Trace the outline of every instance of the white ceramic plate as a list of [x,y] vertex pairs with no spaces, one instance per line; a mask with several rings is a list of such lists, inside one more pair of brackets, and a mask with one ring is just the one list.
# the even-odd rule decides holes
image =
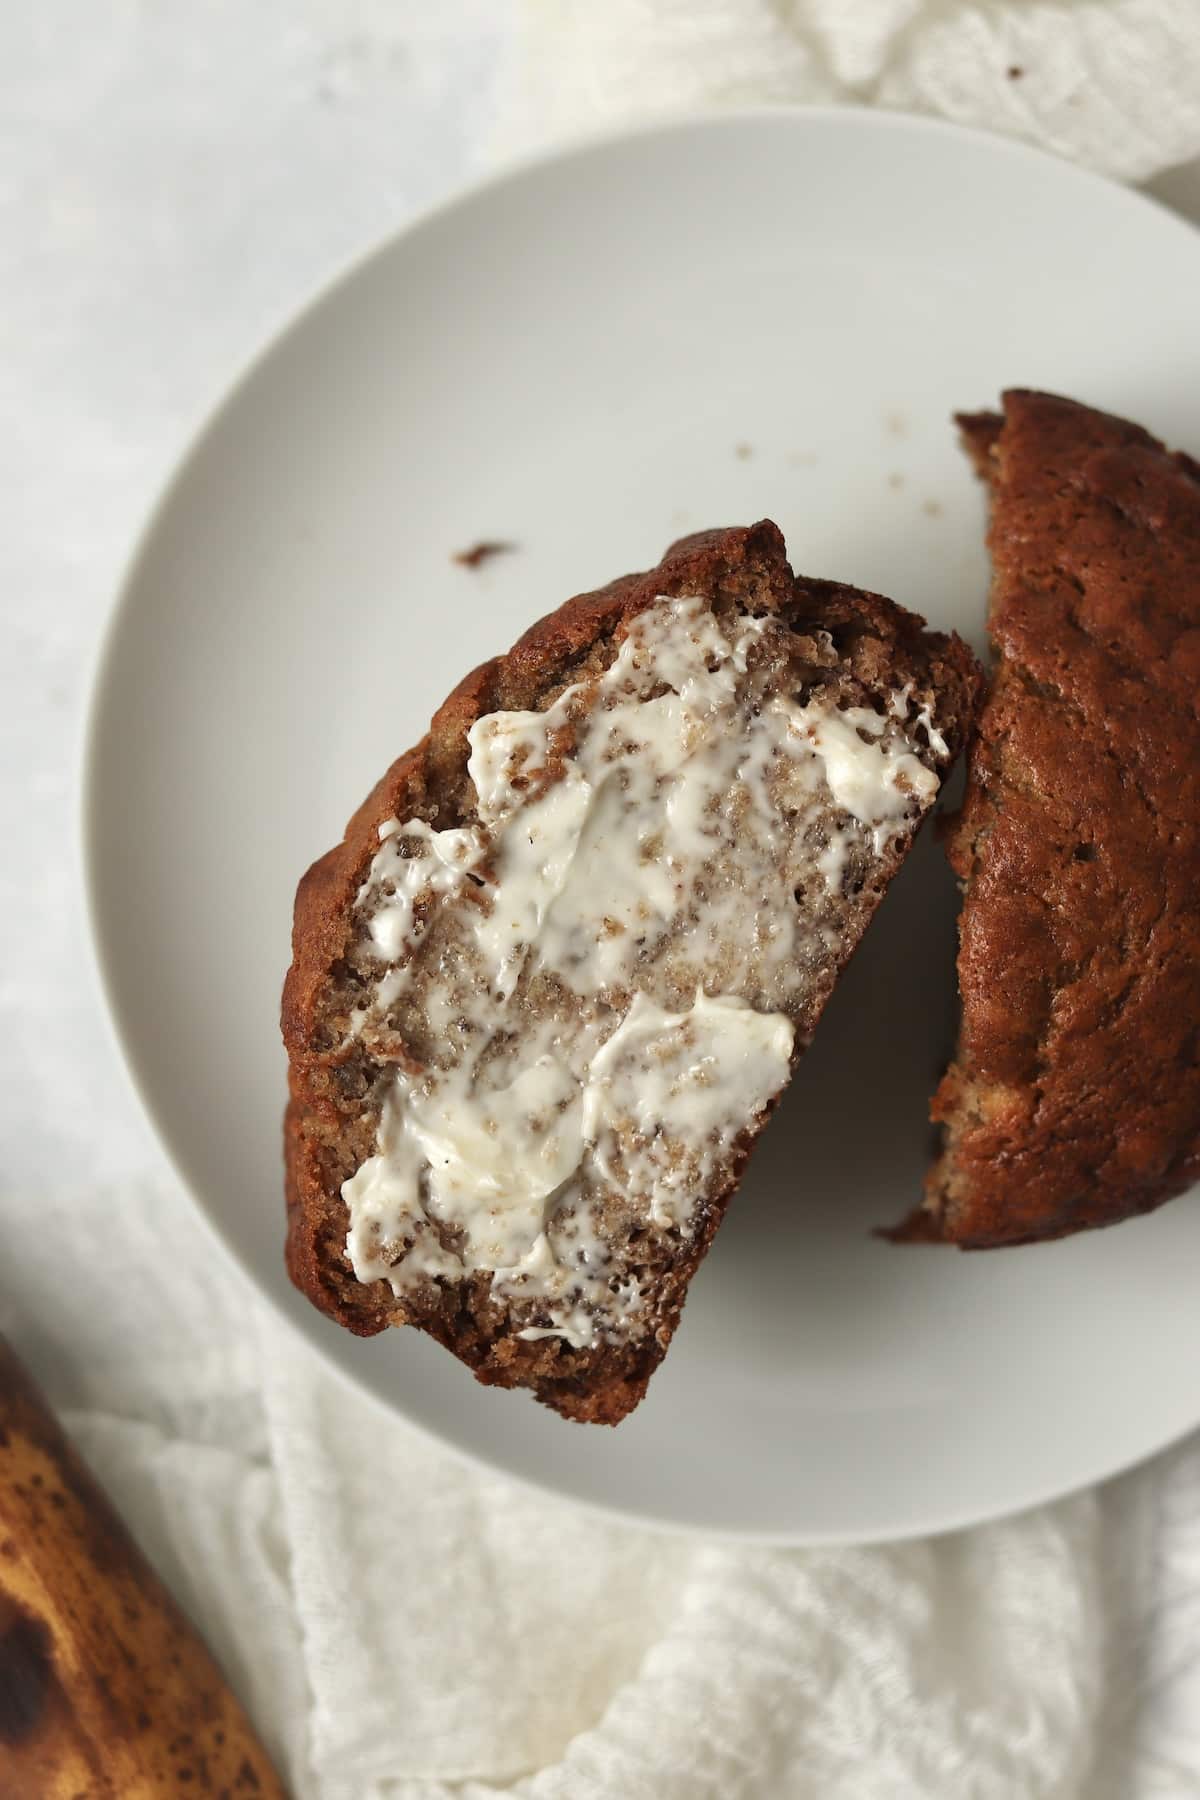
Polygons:
[[[461,1450],[567,1495],[649,1521],[800,1543],[921,1534],[1012,1510],[1114,1472],[1200,1421],[1200,1207],[1179,1201],[1152,1218],[1060,1245],[979,1256],[890,1248],[868,1234],[914,1202],[928,1148],[926,1101],[952,1039],[955,891],[928,833],[846,978],[693,1291],[679,1335],[642,1408],[616,1432],[569,1426],[522,1395],[484,1391],[456,1361],[414,1332],[357,1342],[292,1292],[283,1273],[280,1139],[285,1074],[276,1021],[296,879],[460,675],[569,594],[650,562],[684,529],[774,516],[798,569],[877,588],[980,641],[986,578],[982,501],[948,424],[951,409],[989,404],[1004,384],[1044,385],[1132,415],[1173,441],[1200,448],[1200,235],[1138,196],[1010,143],[897,116],[776,111],[675,125],[576,150],[478,189],[389,242],[308,308],[239,382],[176,475],[137,554],[102,662],[91,743],[87,830],[95,929],[112,1009],[145,1104],[191,1190],[236,1257],[290,1320],[352,1380]],[[469,573],[450,553],[489,537],[515,540],[519,551]]]

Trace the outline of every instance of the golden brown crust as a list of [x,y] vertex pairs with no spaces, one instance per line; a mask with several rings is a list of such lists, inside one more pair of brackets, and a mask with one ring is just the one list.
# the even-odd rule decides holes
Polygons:
[[[296,897],[292,962],[283,995],[282,1026],[289,1057],[290,1102],[285,1127],[288,1216],[287,1261],[292,1280],[321,1309],[358,1334],[369,1335],[392,1323],[399,1308],[386,1282],[359,1284],[344,1253],[348,1220],[340,1186],[371,1153],[379,1100],[360,1058],[348,1055],[330,997],[351,936],[353,906],[386,819],[420,817],[443,828],[459,823],[474,797],[466,772],[467,733],[478,716],[497,709],[542,709],[567,685],[607,666],[625,624],[662,594],[698,593],[784,614],[802,632],[806,623],[830,631],[840,654],[865,686],[890,688],[907,677],[936,699],[939,725],[956,752],[966,737],[983,678],[961,641],[923,632],[923,622],[881,598],[831,583],[793,581],[778,528],[766,521],[755,526],[700,534],[673,545],[657,568],[573,599],[529,629],[508,654],[472,671],[437,711],[426,739],[394,763],[351,819],[343,841],[305,874]],[[486,1275],[437,1291],[415,1321],[473,1368],[484,1383],[532,1386],[538,1398],[578,1421],[615,1423],[638,1402],[671,1337],[690,1281],[723,1216],[735,1184],[701,1202],[699,1230],[685,1251],[661,1274],[655,1334],[637,1343],[573,1351],[559,1339],[522,1340],[506,1327],[505,1310],[491,1298]]]
[[962,422],[969,453],[991,482],[993,583],[989,626],[1000,660],[970,759],[966,799],[947,849],[966,890],[960,926],[959,980],[964,1012],[959,1050],[935,1097],[932,1116],[945,1127],[945,1148],[929,1178],[927,1202],[943,1237],[971,1248],[1055,1237],[1145,1212],[1200,1175],[1200,911],[1200,465],[1165,448],[1139,427],[1054,396],[1017,390],[1004,396],[1004,416],[975,415]]
[[989,481],[992,473],[992,461],[1004,422],[1003,414],[989,411],[975,413],[957,413],[955,417],[963,447],[981,479]]

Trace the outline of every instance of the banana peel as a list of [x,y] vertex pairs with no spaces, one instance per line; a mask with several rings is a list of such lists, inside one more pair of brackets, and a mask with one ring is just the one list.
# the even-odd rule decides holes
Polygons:
[[134,1542],[8,1345],[0,1337],[0,1796],[18,1800],[178,1800],[179,1796],[287,1800],[280,1779],[214,1660]]

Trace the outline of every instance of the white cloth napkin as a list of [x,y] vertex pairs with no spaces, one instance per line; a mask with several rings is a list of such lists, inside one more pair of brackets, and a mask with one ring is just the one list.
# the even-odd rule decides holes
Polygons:
[[1021,137],[1121,178],[1140,180],[1196,154],[1200,147],[1200,45],[1194,0],[732,0],[521,0],[522,27],[499,125],[500,143],[513,149],[667,112],[767,102],[844,102],[923,112]]
[[[1175,1800],[1200,1788],[1200,1441],[1094,1493],[950,1538],[892,1548],[803,1552],[745,1550],[620,1528],[464,1467],[330,1378],[220,1261],[176,1195],[123,1185],[102,1197],[120,1217],[121,1268],[115,1269],[106,1209],[53,1205],[24,1262],[28,1291],[47,1292],[69,1233],[73,1268],[90,1270],[89,1301],[57,1335],[67,1364],[54,1383],[67,1424],[182,1602],[203,1628],[302,1800],[926,1800]],[[42,1327],[21,1300],[0,1310],[0,1326],[28,1347]]]
[[[165,1170],[153,1169],[104,1084],[91,1002],[75,977],[79,915],[71,876],[54,861],[68,808],[62,772],[34,780],[30,863],[52,870],[34,910],[14,890],[9,930],[32,944],[1,990],[0,1090],[16,1098],[4,1163],[5,1255],[0,1325],[35,1363],[87,1456],[230,1673],[303,1800],[917,1800],[1170,1800],[1200,1792],[1200,1443],[1192,1442],[1103,1490],[966,1534],[894,1549],[800,1553],[747,1551],[611,1526],[471,1470],[341,1387],[267,1314],[242,1277],[219,1258]],[[1200,150],[1200,36],[1190,0],[977,0],[531,0],[519,13],[498,135],[511,144],[670,106],[807,97],[918,106],[1030,136],[1101,166],[1137,177]],[[353,6],[304,5],[259,31],[240,2],[208,0],[208,38],[175,6],[171,31],[129,5],[90,62],[64,29],[45,77],[52,127],[39,171],[54,201],[39,248],[49,270],[115,266],[127,285],[99,289],[93,312],[123,342],[146,286],[221,322],[241,241],[259,243],[264,208],[291,219],[302,250],[307,210],[284,206],[288,143],[312,179],[352,132],[346,195],[361,204],[366,170],[386,168],[387,120],[411,58],[422,100],[475,55],[465,26],[462,66],[442,44],[431,64],[413,46],[422,7]],[[136,386],[107,389],[104,358],[78,356],[62,424],[45,439],[45,503],[23,463],[10,480],[45,544],[64,542],[49,455],[114,493],[127,410],[154,411]],[[186,171],[197,221],[234,250],[203,308],[153,260],[185,256],[166,230]],[[39,339],[44,303],[22,302],[22,337],[42,359],[48,416],[66,403],[52,381],[74,329],[62,286]],[[139,263],[101,229],[115,191],[140,196],[158,230]],[[190,135],[206,147],[238,129],[239,176],[209,217]],[[132,129],[110,157],[94,139],[101,180],[59,161],[65,119]],[[206,138],[203,95],[237,79],[238,107]],[[58,667],[54,608],[20,699]],[[64,734],[50,675],[37,716],[44,743]],[[86,565],[104,538],[99,514],[82,543],[73,517],[68,555]],[[145,392],[162,392],[200,332],[186,333]],[[9,419],[24,418],[16,363],[0,379]],[[239,48],[228,70],[209,43]],[[170,200],[155,211],[159,162]],[[256,201],[238,211],[242,175]]]

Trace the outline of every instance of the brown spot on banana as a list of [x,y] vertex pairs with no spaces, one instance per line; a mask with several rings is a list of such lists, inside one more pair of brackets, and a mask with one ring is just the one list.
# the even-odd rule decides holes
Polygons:
[[0,1742],[16,1746],[36,1728],[45,1709],[53,1681],[50,1633],[42,1622],[20,1611],[11,1603],[0,1598]]

